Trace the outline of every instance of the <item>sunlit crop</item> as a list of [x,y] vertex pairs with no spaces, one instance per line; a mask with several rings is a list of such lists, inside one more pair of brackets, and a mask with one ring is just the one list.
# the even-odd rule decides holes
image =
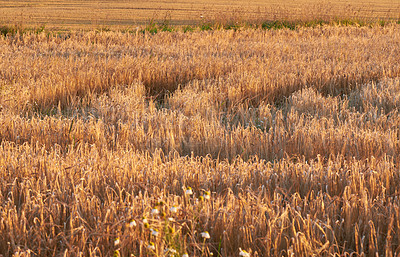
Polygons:
[[275,29],[241,27],[227,30],[223,29],[163,32],[151,33],[145,29],[133,32],[107,31],[70,32],[64,35],[42,32],[0,36],[0,253],[4,256],[246,256],[321,256],[345,255],[394,256],[400,253],[400,213],[398,157],[400,153],[400,27],[397,23],[348,26],[337,24]]

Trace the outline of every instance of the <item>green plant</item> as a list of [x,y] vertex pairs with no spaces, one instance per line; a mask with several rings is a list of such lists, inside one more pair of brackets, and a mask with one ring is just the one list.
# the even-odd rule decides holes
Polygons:
[[183,32],[187,33],[188,32],[193,32],[194,30],[194,28],[192,26],[188,25],[187,26],[183,26]]

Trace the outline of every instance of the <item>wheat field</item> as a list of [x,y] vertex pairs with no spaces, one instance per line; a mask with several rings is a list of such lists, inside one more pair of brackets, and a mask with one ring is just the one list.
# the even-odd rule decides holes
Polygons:
[[[332,22],[321,25],[271,28],[240,26],[230,29],[195,26],[188,30],[180,28],[167,31],[155,24],[135,26],[128,30],[73,30],[66,32],[36,31],[5,33],[0,40],[0,256],[400,256],[400,174],[399,169],[400,139],[400,24],[393,22],[348,25]],[[15,2],[2,1],[0,6]]]

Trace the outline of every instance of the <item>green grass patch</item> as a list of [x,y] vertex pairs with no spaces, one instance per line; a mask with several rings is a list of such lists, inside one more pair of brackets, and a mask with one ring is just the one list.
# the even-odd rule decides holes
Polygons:
[[25,27],[19,24],[15,24],[17,25],[6,25],[0,26],[0,35],[4,36],[20,34],[31,33],[35,33],[37,34],[45,31],[45,25],[43,25],[36,27]]
[[[171,25],[171,19],[165,19],[158,21],[150,19],[147,24],[137,27],[137,25],[133,25],[119,31],[126,33],[135,33],[138,31],[143,34],[148,33],[152,35],[162,32],[168,32],[181,31],[185,33],[197,31],[228,30],[232,30],[237,31],[243,29],[247,29],[251,28],[255,29],[274,30],[280,30],[284,29],[295,30],[306,27],[331,26],[356,26],[360,27],[367,26],[380,26],[384,27],[393,24],[400,24],[400,20],[373,20],[350,18],[335,18],[331,20],[324,20],[320,19],[310,20],[269,20],[253,22],[245,21],[228,21],[224,22],[208,21],[203,21],[193,25]],[[46,30],[45,25],[43,25],[36,27],[25,27],[19,23],[14,25],[0,25],[0,36],[4,36],[29,33],[40,33],[46,31],[46,33],[57,33],[57,31]],[[94,29],[101,32],[114,31],[109,27],[104,26]],[[68,30],[63,32],[68,34]]]

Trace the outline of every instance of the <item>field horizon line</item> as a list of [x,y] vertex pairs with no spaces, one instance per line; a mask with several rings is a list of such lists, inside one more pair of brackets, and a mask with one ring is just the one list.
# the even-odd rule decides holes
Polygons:
[[159,32],[185,32],[224,30],[234,30],[234,31],[247,29],[276,30],[280,30],[284,29],[295,30],[302,28],[312,28],[320,26],[346,26],[367,27],[379,26],[383,27],[395,24],[400,24],[400,19],[364,18],[357,17],[355,18],[343,18],[333,17],[335,18],[323,19],[318,18],[312,19],[268,19],[256,21],[248,20],[237,20],[233,19],[219,20],[207,20],[195,21],[189,24],[172,24],[172,19],[149,19],[146,23],[142,24],[132,23],[132,25],[121,26],[105,25],[90,26],[86,28],[76,29],[65,27],[52,27],[44,23],[40,25],[27,25],[20,23],[8,24],[0,25],[0,36],[4,36],[20,34],[30,34],[28,33],[38,34],[44,32],[49,34],[56,33],[56,34],[93,31],[102,32],[110,32],[108,31],[127,33],[144,33],[155,34]]

